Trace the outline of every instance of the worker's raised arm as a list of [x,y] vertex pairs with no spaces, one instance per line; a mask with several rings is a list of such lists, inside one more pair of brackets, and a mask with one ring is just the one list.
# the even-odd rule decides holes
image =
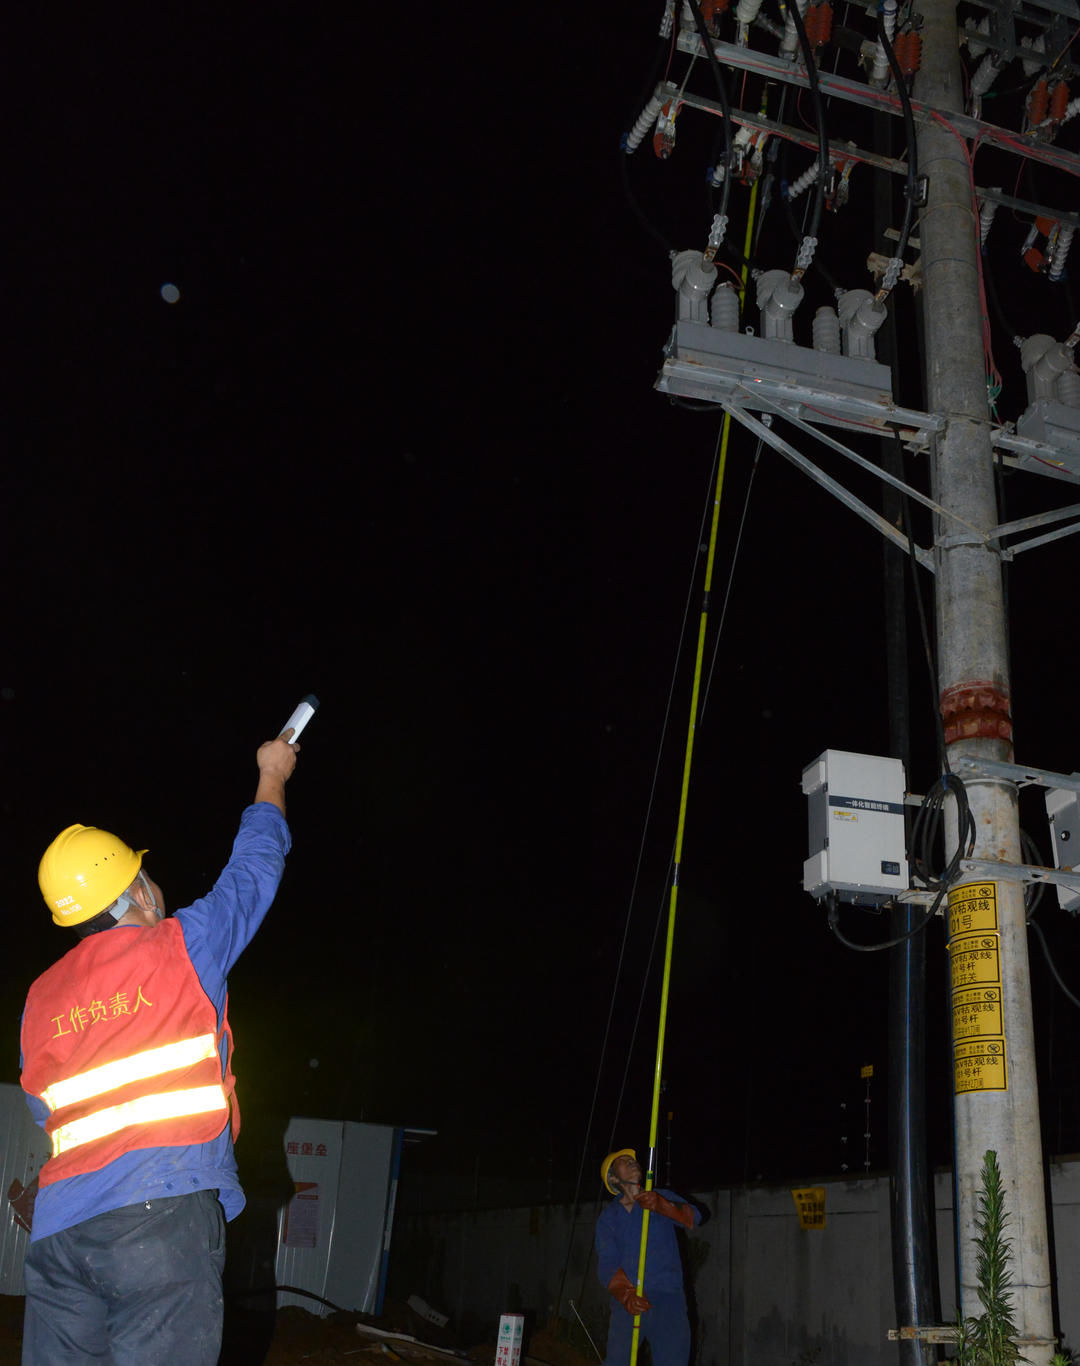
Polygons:
[[259,747],[256,757],[259,770],[259,780],[254,801],[272,803],[285,815],[285,785],[294,770],[300,746],[289,742],[288,738],[292,733],[291,727],[275,740],[265,742]]

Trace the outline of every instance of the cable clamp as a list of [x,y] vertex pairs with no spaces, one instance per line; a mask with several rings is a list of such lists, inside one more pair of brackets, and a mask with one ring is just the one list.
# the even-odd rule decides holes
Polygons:
[[881,290],[887,293],[891,292],[896,286],[900,279],[904,264],[903,257],[897,256],[889,259],[882,281]]
[[800,275],[806,271],[812,263],[815,251],[818,244],[818,238],[811,236],[802,238],[796,260],[796,270]]
[[904,193],[916,207],[924,207],[928,204],[929,177],[926,173],[916,176],[915,184],[910,193],[907,184],[904,185]]

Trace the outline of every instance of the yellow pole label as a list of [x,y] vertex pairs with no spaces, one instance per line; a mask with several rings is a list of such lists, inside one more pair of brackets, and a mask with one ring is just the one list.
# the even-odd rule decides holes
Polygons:
[[952,997],[953,1035],[955,1040],[985,1036],[1002,1037],[1004,1033],[1000,985],[967,989],[954,989]]
[[954,1044],[954,1067],[955,1089],[957,1094],[975,1091],[1003,1091],[1007,1089],[1005,1046],[1004,1039],[986,1039]]
[[998,930],[996,895],[996,884],[991,883],[967,884],[953,889],[948,894],[949,920],[949,940],[964,934]]
[[825,1208],[826,1188],[822,1187],[792,1189],[792,1196],[797,1208],[801,1228],[823,1230],[825,1226]]
[[980,882],[953,888],[948,895],[950,977],[953,1033],[954,1089],[956,1094],[980,1091],[1002,1091],[1007,1089],[1007,1066],[1001,976],[999,924],[995,883]]

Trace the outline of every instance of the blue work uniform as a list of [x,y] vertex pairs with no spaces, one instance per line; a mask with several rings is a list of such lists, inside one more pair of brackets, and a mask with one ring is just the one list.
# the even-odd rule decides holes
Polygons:
[[[650,1343],[654,1366],[687,1366],[690,1350],[690,1333],[683,1282],[683,1273],[675,1223],[664,1215],[655,1213],[649,1216],[643,1294],[652,1307],[640,1315],[640,1336]],[[605,1289],[620,1267],[636,1285],[639,1261],[644,1210],[636,1202],[628,1211],[617,1196],[610,1201],[598,1218],[595,1235],[599,1278]],[[618,1301],[612,1301],[605,1366],[625,1366],[629,1361],[633,1319]],[[684,1197],[662,1188],[657,1192],[673,1204],[688,1204]],[[691,1205],[695,1227],[701,1220],[700,1212]]]
[[[221,1331],[221,1277],[224,1261],[224,1220],[236,1217],[245,1202],[236,1166],[231,1128],[227,1123],[215,1139],[196,1145],[141,1148],[123,1154],[97,1171],[80,1173],[41,1187],[36,1198],[25,1275],[27,1295],[23,1363],[112,1361],[115,1366],[149,1366],[160,1361],[175,1366],[218,1359],[209,1338]],[[175,913],[190,962],[217,1015],[223,1069],[229,1048],[224,1032],[228,972],[257,930],[277,893],[291,841],[286,819],[274,803],[260,802],[245,808],[228,862],[209,894]],[[44,1126],[50,1112],[39,1096],[26,1095],[35,1120]],[[139,933],[120,925],[104,934]],[[159,1259],[152,1254],[156,1239],[161,1246]]]

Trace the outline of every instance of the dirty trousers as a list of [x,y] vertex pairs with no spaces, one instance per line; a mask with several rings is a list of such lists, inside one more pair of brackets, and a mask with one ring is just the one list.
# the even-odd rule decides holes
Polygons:
[[215,1191],[204,1190],[109,1211],[31,1244],[24,1268],[26,1297],[22,1366],[217,1366],[223,1319],[222,1275],[225,1257],[224,1216]]
[[[690,1353],[690,1330],[684,1293],[678,1290],[673,1292],[646,1292],[652,1307],[641,1315],[640,1338],[649,1342],[653,1366],[687,1366]],[[613,1301],[604,1366],[629,1366],[633,1319],[620,1304]]]

